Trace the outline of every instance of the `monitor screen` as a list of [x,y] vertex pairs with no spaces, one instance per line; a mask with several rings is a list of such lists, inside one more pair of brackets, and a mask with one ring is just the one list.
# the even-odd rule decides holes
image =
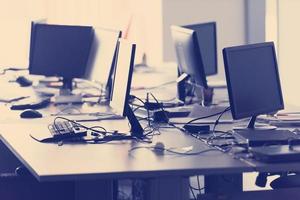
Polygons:
[[108,79],[110,71],[114,63],[114,58],[116,51],[118,39],[121,37],[121,31],[107,29],[98,27],[94,27],[94,36],[93,43],[91,49],[87,68],[86,73],[86,78],[95,81],[99,83],[107,84]]
[[216,23],[214,22],[210,22],[208,23],[198,24],[188,25],[184,27],[194,30],[196,33],[199,44],[200,50],[201,52],[204,69],[207,76],[217,74],[217,68],[218,64],[217,59],[217,46],[216,27]]
[[84,26],[49,25],[47,24],[34,24],[32,39],[30,51],[30,62],[29,69],[31,74],[50,76],[60,76],[66,78],[79,78],[84,77],[93,37],[93,31],[92,27]]
[[265,114],[283,109],[284,105],[281,88],[279,75],[274,45],[271,41],[266,43],[254,44],[234,47],[224,48],[223,52],[225,68],[229,96],[232,113],[234,119],[238,119],[255,116],[262,114]]
[[125,108],[129,98],[133,69],[134,65],[135,53],[136,45],[129,42],[125,40],[121,39],[118,43],[118,51],[117,55],[115,71],[113,81],[114,79],[113,86],[112,97],[110,105],[116,113],[116,114],[121,115],[125,117],[126,115],[126,110]]
[[205,88],[207,88],[207,82],[201,55],[199,47],[199,43],[195,31],[185,28],[177,26],[171,26],[171,31],[173,40],[175,47],[176,56],[179,69],[181,73],[185,73],[189,75],[190,77],[196,84]]

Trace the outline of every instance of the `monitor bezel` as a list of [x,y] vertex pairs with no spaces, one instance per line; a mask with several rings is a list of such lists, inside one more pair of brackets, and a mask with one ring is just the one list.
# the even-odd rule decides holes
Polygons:
[[[193,27],[201,27],[212,26],[214,31],[213,35],[215,44],[214,45],[215,57],[215,61],[216,65],[214,67],[214,72],[209,74],[208,74],[205,72],[206,76],[210,76],[217,75],[219,73],[218,66],[218,59],[217,38],[217,29],[216,22],[207,22],[205,23],[191,24],[183,26],[186,28],[194,30],[196,33],[197,35],[197,31],[193,29],[195,28]],[[203,63],[204,68],[204,72],[205,71],[205,67]],[[200,50],[201,52],[201,49]]]
[[136,49],[136,44],[132,44],[131,57],[130,61],[130,65],[128,79],[126,91],[125,101],[124,105],[124,109],[123,116],[127,116],[128,112],[128,109],[130,109],[130,107],[128,108],[130,96],[131,87],[133,76],[134,65],[135,61]]
[[117,47],[117,51],[116,56],[115,65],[113,69],[114,71],[114,75],[113,79],[112,84],[111,98],[113,98],[114,92],[114,87],[116,87],[115,82],[115,77],[118,72],[118,58],[120,46],[123,42],[124,45],[131,45],[131,50],[130,54],[131,54],[129,66],[129,70],[127,80],[127,85],[126,89],[124,102],[122,110],[119,110],[121,109],[114,107],[116,106],[113,101],[114,100],[110,99],[110,107],[114,110],[121,114],[124,117],[128,116],[127,115],[127,105],[129,104],[130,92],[130,91],[133,75],[134,66],[136,49],[136,44],[130,42],[124,39],[119,39],[118,42]]
[[[260,43],[245,45],[230,47],[225,48],[223,49],[223,53],[225,72],[227,84],[229,98],[233,119],[241,119],[256,116],[263,114],[267,114],[273,112],[284,109],[284,104],[282,91],[281,86],[279,73],[277,60],[275,48],[273,42],[263,42],[265,43]],[[237,102],[236,101],[233,97],[233,88],[230,79],[229,59],[229,54],[234,51],[248,50],[249,49],[261,48],[262,47],[269,47],[272,49],[274,62],[275,64],[275,74],[277,81],[277,86],[279,90],[279,98],[280,104],[278,107],[270,108],[265,108],[251,112],[238,113],[236,110],[236,106]]]
[[34,34],[35,26],[38,24],[47,24],[47,20],[45,19],[41,19],[39,20],[31,21],[30,35],[29,50],[29,59],[28,68],[30,72],[30,62],[32,58],[32,55],[34,43],[33,44],[34,40],[34,38],[35,32]]

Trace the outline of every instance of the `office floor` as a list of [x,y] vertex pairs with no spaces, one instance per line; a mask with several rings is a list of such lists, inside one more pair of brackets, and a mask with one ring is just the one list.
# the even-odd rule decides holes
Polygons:
[[270,185],[269,187],[270,182],[278,177],[279,176],[275,176],[269,177],[268,178],[267,186],[264,188],[257,187],[255,184],[256,176],[257,178],[258,173],[254,172],[256,173],[245,173],[243,177],[244,180],[243,181],[244,190],[247,191],[251,191],[262,190],[271,189]]

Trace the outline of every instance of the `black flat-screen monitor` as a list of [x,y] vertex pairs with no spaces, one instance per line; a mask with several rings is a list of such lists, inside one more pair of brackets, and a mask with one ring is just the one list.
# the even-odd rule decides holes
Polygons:
[[30,74],[50,76],[59,76],[71,81],[74,78],[80,78],[85,75],[88,59],[93,38],[93,29],[89,26],[75,26],[59,25],[39,24],[35,24],[32,30],[30,53],[30,59],[29,70]]
[[255,117],[261,114],[266,114],[280,110],[284,108],[284,105],[276,56],[275,50],[273,42],[266,42],[264,43],[254,44],[224,48],[223,53],[226,77],[228,89],[230,104],[233,118],[238,119],[250,117]]
[[218,58],[217,51],[217,37],[216,22],[209,22],[207,23],[195,24],[183,26],[187,28],[194,30],[196,33],[202,57],[202,60],[206,76],[215,75],[218,73],[218,61],[217,56]]
[[171,30],[173,41],[174,42],[177,61],[180,73],[185,73],[190,76],[191,80],[196,84],[204,88],[208,88],[206,77],[203,64],[202,57],[200,49],[197,35],[195,31],[190,29],[178,26],[171,26]]

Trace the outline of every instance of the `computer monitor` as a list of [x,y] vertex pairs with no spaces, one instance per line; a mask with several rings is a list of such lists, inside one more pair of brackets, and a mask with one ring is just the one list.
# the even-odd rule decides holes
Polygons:
[[143,129],[138,121],[135,116],[129,104],[129,100],[131,84],[133,72],[135,56],[136,45],[129,42],[128,40],[120,39],[118,43],[118,49],[117,51],[115,71],[113,78],[112,93],[110,105],[113,109],[116,114],[125,117],[127,117],[130,123],[131,127],[131,132],[133,136],[139,137],[143,137]]
[[195,24],[183,26],[186,28],[194,30],[196,33],[199,44],[200,50],[201,52],[204,69],[206,76],[215,75],[218,73],[217,44],[216,23],[217,22],[209,22],[207,23]]
[[234,119],[239,119],[251,117],[250,123],[247,128],[251,129],[255,129],[255,120],[258,115],[271,113],[283,109],[284,105],[278,69],[275,50],[273,42],[266,42],[264,43],[254,44],[239,46],[224,48],[223,53],[226,77],[227,84],[232,115]]
[[208,88],[206,77],[203,64],[202,57],[200,50],[198,39],[197,35],[195,31],[190,29],[178,26],[171,26],[171,31],[174,44],[178,66],[180,73],[184,73],[188,75],[192,81],[197,85],[204,88]]
[[106,100],[110,100],[111,96],[112,84],[112,78],[114,70],[116,56],[118,39],[123,35],[121,31],[114,30],[98,27],[94,27],[94,37],[91,49],[85,77],[88,79],[93,81],[102,85],[105,92]]
[[117,46],[118,40],[121,36],[121,31],[108,29],[99,27],[94,27],[94,35],[93,42],[91,48],[90,54],[85,77],[93,81],[103,84],[107,84],[111,68],[114,66],[114,63]]
[[72,79],[84,77],[93,38],[93,29],[89,26],[73,26],[61,25],[39,24],[34,24],[31,40],[29,70],[30,74],[50,76],[59,76],[63,78],[63,88],[66,89],[72,90]]

